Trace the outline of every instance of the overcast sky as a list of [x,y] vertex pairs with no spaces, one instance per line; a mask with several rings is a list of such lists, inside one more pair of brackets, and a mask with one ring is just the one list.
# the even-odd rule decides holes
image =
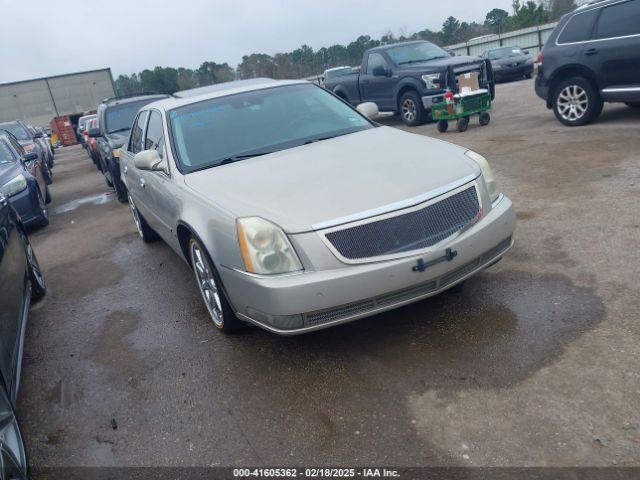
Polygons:
[[427,28],[438,30],[450,14],[463,21],[482,21],[489,10],[496,7],[511,11],[512,0],[263,0],[58,0],[0,0],[2,19],[0,31],[0,83],[99,68],[111,67],[114,77],[122,73],[131,73],[156,66],[196,67],[204,61],[227,62],[234,68],[245,54],[290,51],[305,43],[316,49],[338,43],[346,44],[364,33],[376,38],[390,30],[396,33],[411,33]]

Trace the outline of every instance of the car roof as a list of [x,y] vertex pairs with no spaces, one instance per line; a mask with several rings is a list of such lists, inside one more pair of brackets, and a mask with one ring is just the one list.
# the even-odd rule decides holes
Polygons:
[[306,84],[312,84],[305,80],[276,80],[265,78],[257,78],[255,79],[227,82],[199,88],[177,92],[173,96],[149,104],[144,108],[158,108],[164,110],[169,110],[198,102],[230,95],[289,85]]
[[152,95],[139,95],[130,97],[122,98],[112,98],[104,99],[101,103],[108,107],[118,105],[132,103],[152,99],[160,99],[169,98],[169,95],[163,94],[154,94]]

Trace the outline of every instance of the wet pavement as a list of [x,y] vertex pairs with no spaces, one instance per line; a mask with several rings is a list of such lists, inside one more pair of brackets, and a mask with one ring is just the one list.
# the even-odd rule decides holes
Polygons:
[[162,242],[146,245],[138,238],[128,207],[118,202],[81,147],[64,148],[56,157],[51,226],[31,234],[50,289],[47,298],[32,308],[27,335],[18,411],[33,466],[136,465],[408,465],[575,466],[640,465],[640,213],[639,113],[620,105],[607,106],[599,123],[580,129],[563,128],[534,96],[529,81],[500,85],[491,126],[470,128],[467,133],[438,134],[434,124],[410,130],[473,148],[490,159],[501,187],[515,202],[519,220],[515,249],[503,261],[467,282],[461,293],[447,293],[413,305],[344,326],[293,338],[278,337],[252,327],[228,337],[213,330],[188,266]]

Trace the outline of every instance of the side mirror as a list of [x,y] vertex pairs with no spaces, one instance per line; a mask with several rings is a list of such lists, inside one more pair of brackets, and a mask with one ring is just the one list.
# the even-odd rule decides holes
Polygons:
[[387,76],[389,72],[388,69],[383,66],[377,66],[373,68],[372,72],[373,76],[380,76],[378,77]]
[[157,150],[145,150],[137,153],[134,157],[134,164],[136,168],[140,170],[153,171],[162,171],[168,174],[168,170],[166,161],[161,158]]
[[38,154],[35,152],[24,153],[23,160],[25,162],[29,162],[34,161],[38,159]]
[[375,119],[379,114],[379,109],[376,103],[372,102],[365,102],[357,106],[358,113],[359,112],[366,117],[370,119]]
[[100,137],[100,129],[98,128],[92,128],[87,131],[89,137],[94,138]]

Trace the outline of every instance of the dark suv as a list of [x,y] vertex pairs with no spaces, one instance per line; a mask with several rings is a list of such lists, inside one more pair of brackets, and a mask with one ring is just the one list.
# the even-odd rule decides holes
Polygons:
[[547,102],[547,107],[553,109],[558,120],[567,126],[580,126],[590,123],[600,115],[604,102],[623,102],[634,108],[640,108],[640,0],[606,0],[590,2],[562,18],[545,45],[539,57],[540,65],[536,82],[536,93]]
[[89,130],[89,136],[96,138],[99,154],[100,169],[103,173],[107,184],[115,189],[119,201],[124,202],[128,201],[126,188],[120,178],[120,167],[119,163],[120,149],[128,139],[132,126],[133,121],[139,109],[152,102],[169,97],[165,95],[146,95],[122,99],[107,99],[100,104],[97,111],[98,122],[99,128]]

